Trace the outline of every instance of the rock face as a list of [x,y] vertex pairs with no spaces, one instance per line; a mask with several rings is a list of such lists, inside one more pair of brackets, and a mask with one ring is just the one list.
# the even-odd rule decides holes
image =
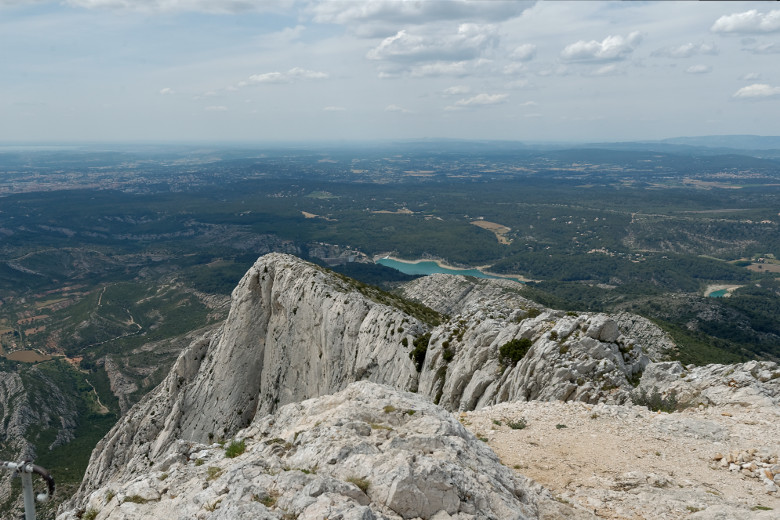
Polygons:
[[[50,428],[56,431],[55,439],[48,447],[56,447],[73,440],[78,414],[76,404],[67,398],[53,381],[35,367],[25,373],[24,379],[16,372],[8,372],[0,371],[0,449],[2,449],[2,459],[17,461],[36,457],[36,449],[33,443],[36,433],[45,428]],[[11,489],[11,473],[3,471],[0,475],[0,503],[4,502],[9,496]]]
[[362,295],[354,283],[289,255],[271,254],[259,259],[234,290],[231,310],[223,327],[194,341],[180,356],[163,382],[125,415],[96,448],[87,471],[82,489],[98,486],[110,478],[135,474],[163,453],[178,439],[204,443],[228,437],[249,424],[255,416],[272,412],[282,405],[341,390],[352,382],[364,379],[406,388],[416,387],[417,373],[408,353],[412,347],[402,348],[402,338],[412,339],[426,328],[418,319]]
[[709,365],[698,367],[692,366],[684,367],[678,362],[659,363],[650,365],[643,376],[638,390],[643,391],[648,394],[657,391],[668,397],[672,392],[679,403],[689,406],[697,406],[724,405],[728,404],[773,409],[780,409],[780,366],[773,362],[750,361],[746,363],[730,365]]
[[[631,388],[630,379],[637,379],[649,361],[639,346],[622,334],[610,316],[589,314],[574,315],[543,309],[521,297],[514,282],[479,283],[453,276],[435,276],[427,283],[416,281],[405,289],[407,295],[456,315],[435,328],[421,321],[434,314],[288,255],[271,253],[259,259],[233,291],[230,314],[221,328],[194,341],[181,355],[161,385],[127,413],[95,449],[78,497],[110,480],[132,475],[154,461],[179,439],[202,443],[232,436],[255,418],[275,411],[279,406],[339,391],[354,381],[367,380],[421,393],[449,410],[467,410],[503,401],[537,399],[625,402]],[[528,338],[533,345],[524,358],[513,367],[499,359],[500,346],[515,338]],[[424,351],[419,373],[410,356],[416,339]]]
[[[83,507],[97,520],[165,518],[172,519],[318,519],[327,518],[396,520],[413,518],[438,519],[538,519],[536,502],[548,497],[500,463],[496,455],[449,414],[420,396],[367,382],[357,382],[337,394],[287,405],[270,415],[256,418],[249,427],[236,434],[246,451],[228,459],[226,449],[217,444],[207,445],[177,440],[144,471],[123,482],[111,482],[89,494]],[[61,513],[59,520],[76,520],[78,510]]]

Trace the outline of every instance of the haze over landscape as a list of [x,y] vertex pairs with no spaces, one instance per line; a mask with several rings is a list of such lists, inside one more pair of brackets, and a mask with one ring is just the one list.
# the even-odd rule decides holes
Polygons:
[[645,140],[690,135],[741,134],[776,135],[780,94],[780,9],[767,2],[503,2],[371,0],[364,1],[128,0],[0,1],[0,44],[4,70],[0,82],[0,140],[16,142],[62,141],[206,141],[353,140],[432,137],[549,141]]

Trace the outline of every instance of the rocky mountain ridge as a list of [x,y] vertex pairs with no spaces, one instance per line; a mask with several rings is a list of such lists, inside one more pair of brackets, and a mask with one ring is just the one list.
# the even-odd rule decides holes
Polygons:
[[[525,299],[509,281],[475,281],[441,274],[406,284],[402,294],[448,316],[386,294],[287,255],[269,254],[259,259],[234,290],[230,314],[221,328],[194,341],[181,355],[162,384],[128,412],[95,449],[81,489],[62,510],[67,519],[105,492],[181,461],[181,442],[207,446],[217,440],[249,435],[245,429],[258,423],[278,420],[280,407],[345,390],[351,382],[368,381],[414,392],[450,411],[465,411],[512,401],[578,401],[591,404],[628,402],[635,385],[652,393],[688,392],[685,398],[715,401],[725,397],[718,384],[709,384],[704,370],[672,364],[653,364],[650,356],[659,356],[671,342],[663,333],[638,317],[564,312],[545,309]],[[765,405],[777,406],[780,389],[780,369],[772,362],[734,368],[745,403],[761,399]],[[201,501],[198,518],[228,518],[224,512]],[[382,500],[368,494],[380,506],[372,514],[400,514],[384,494]],[[505,345],[523,344],[528,350],[517,358],[504,356]],[[457,508],[442,508],[445,513],[473,515],[461,499]],[[117,513],[103,516],[97,518],[143,518]],[[643,346],[632,335],[636,330],[646,342]],[[449,518],[435,512],[423,518]],[[414,518],[411,512],[403,512],[402,518]],[[422,476],[408,476],[416,483]],[[359,515],[353,518],[385,518]]]

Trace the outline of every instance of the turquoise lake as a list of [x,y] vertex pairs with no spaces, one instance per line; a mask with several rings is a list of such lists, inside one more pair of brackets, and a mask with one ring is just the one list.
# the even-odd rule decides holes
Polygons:
[[727,289],[723,289],[721,290],[715,291],[708,294],[709,297],[715,297],[713,298],[723,297],[728,293]]
[[507,279],[522,283],[522,281],[518,279],[506,277],[500,277],[484,273],[477,269],[450,269],[439,266],[436,262],[430,261],[425,261],[414,263],[403,262],[387,258],[383,258],[376,261],[375,263],[395,269],[405,274],[414,275],[428,275],[436,273],[470,276],[481,278],[500,279]]

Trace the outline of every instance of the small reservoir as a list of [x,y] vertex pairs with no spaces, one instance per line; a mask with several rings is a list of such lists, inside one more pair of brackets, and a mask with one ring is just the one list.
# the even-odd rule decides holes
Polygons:
[[470,276],[479,278],[498,279],[506,279],[521,283],[524,283],[516,278],[498,276],[487,274],[477,269],[458,269],[442,267],[437,262],[431,261],[406,262],[388,258],[382,258],[375,261],[378,264],[395,269],[405,274],[414,275],[428,275],[437,273]]

